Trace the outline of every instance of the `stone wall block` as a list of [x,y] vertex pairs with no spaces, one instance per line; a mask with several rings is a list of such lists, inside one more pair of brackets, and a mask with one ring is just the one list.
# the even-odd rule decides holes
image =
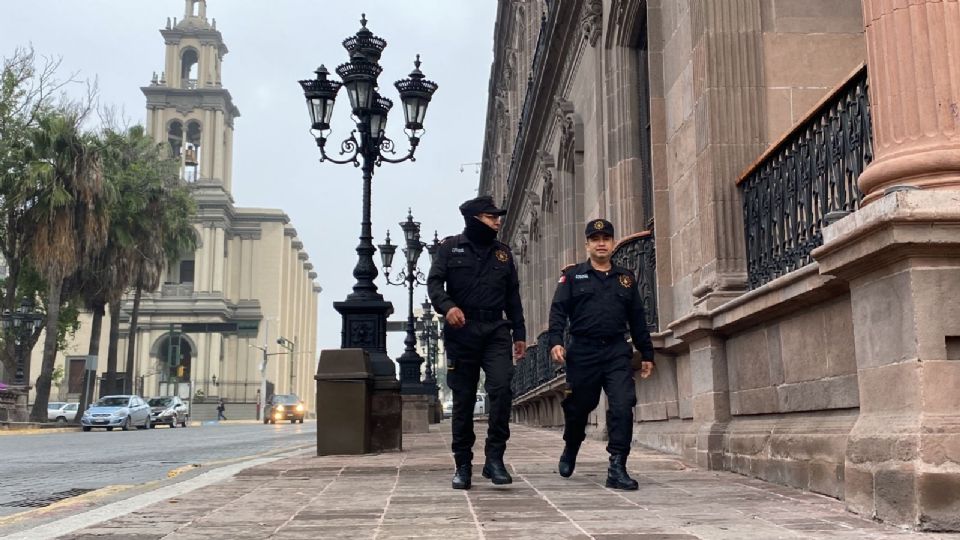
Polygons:
[[735,415],[766,414],[780,412],[778,393],[778,389],[774,387],[764,387],[755,389],[730,392],[731,414]]
[[750,331],[728,338],[726,342],[726,356],[728,360],[728,376],[731,391],[763,388],[771,385],[769,353],[766,328],[762,326]]
[[919,456],[918,444],[918,438],[917,434],[901,433],[878,433],[874,436],[862,435],[849,439],[847,447],[847,462],[854,464],[867,464],[885,462],[911,462]]
[[924,267],[911,269],[911,284],[916,306],[937,306],[937,309],[919,311],[916,316],[916,327],[918,346],[918,357],[924,360],[946,360],[946,336],[960,336],[960,303],[942,300],[950,298],[960,298],[960,267],[953,261],[946,262],[926,261]]
[[896,523],[915,523],[917,515],[917,476],[912,464],[904,464],[897,468],[881,469],[875,473],[876,517],[884,521]]
[[815,381],[781,385],[776,388],[779,412],[788,412],[853,408],[859,406],[859,390],[857,374],[826,378]]
[[876,511],[874,481],[874,475],[868,467],[855,465],[848,460],[844,467],[844,500],[849,510],[864,516],[873,517]]
[[844,468],[843,463],[814,461],[809,464],[810,474],[809,489],[814,492],[841,499],[844,497]]
[[937,531],[955,531],[960,530],[960,476],[954,473],[927,472],[920,475],[917,484],[920,500],[920,508],[919,523],[923,529]]
[[939,467],[956,467],[960,466],[960,429],[953,433],[929,433],[923,435],[923,444],[920,450],[920,459],[924,464]]
[[920,411],[922,404],[920,377],[920,364],[914,360],[901,363],[866,369],[861,368],[858,375],[859,379],[860,403],[861,413],[903,414]]
[[956,415],[960,414],[960,362],[953,360],[949,361],[928,361],[923,363],[922,376],[922,405],[925,414],[939,414]]
[[856,375],[857,369],[856,353],[852,311],[849,296],[845,295],[843,297],[824,306],[823,311],[825,333],[824,338],[824,344],[826,355],[828,376]]
[[[780,321],[780,334],[783,351],[787,351],[784,360],[784,382],[793,383],[820,379],[828,375],[823,308],[812,308]],[[819,346],[810,346],[815,343]]]

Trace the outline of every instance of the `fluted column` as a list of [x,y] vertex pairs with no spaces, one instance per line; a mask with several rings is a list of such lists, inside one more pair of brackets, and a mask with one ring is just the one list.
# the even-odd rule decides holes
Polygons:
[[698,194],[697,227],[687,229],[679,244],[687,253],[681,255],[697,261],[695,250],[699,247],[700,272],[699,283],[692,289],[698,303],[709,310],[742,293],[746,287],[746,265],[742,229],[743,220],[740,199],[733,178],[765,149],[763,120],[765,109],[762,87],[762,27],[760,2],[756,0],[702,0],[691,3],[691,27],[694,38],[692,54],[692,83],[694,103],[692,118],[697,127],[693,135],[697,156],[691,178],[696,178]]
[[881,197],[885,189],[895,185],[909,185],[925,189],[960,188],[960,68],[957,63],[960,56],[960,4],[957,0],[863,0],[875,152],[874,161],[859,178],[860,189],[865,195],[864,204]]

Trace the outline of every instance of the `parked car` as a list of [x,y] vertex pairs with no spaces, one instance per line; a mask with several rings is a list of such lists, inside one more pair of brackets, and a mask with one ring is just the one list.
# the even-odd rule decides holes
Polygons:
[[104,428],[108,431],[112,431],[115,427],[119,427],[126,431],[131,429],[135,426],[139,429],[148,429],[151,425],[151,419],[150,408],[144,400],[136,395],[115,395],[102,397],[83,413],[81,421],[83,431],[90,431],[93,427]]
[[48,420],[52,421],[56,420],[56,414],[60,409],[66,405],[66,402],[48,402],[47,411],[48,409]]
[[75,419],[78,409],[78,403],[67,403],[57,402],[48,404],[48,420],[63,423],[71,422]]
[[268,400],[263,418],[264,424],[268,423],[273,424],[279,421],[288,420],[292,423],[303,423],[305,414],[305,408],[302,401],[294,394],[283,394],[274,396]]
[[187,427],[189,422],[189,412],[185,403],[178,396],[161,396],[148,399],[148,404],[150,408],[151,427],[155,427],[160,424],[168,425],[171,429],[178,426]]

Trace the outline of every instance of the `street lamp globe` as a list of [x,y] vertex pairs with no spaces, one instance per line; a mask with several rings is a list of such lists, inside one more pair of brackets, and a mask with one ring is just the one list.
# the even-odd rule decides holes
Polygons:
[[385,241],[384,243],[377,246],[380,252],[382,264],[386,276],[389,276],[390,271],[397,246],[391,243],[390,234],[387,230]]
[[330,123],[337,94],[343,84],[339,81],[328,79],[329,71],[322,65],[314,72],[318,75],[316,79],[299,81],[305,95],[311,119],[312,130],[325,131],[330,129]]
[[414,69],[407,78],[394,82],[403,103],[407,129],[415,135],[418,131],[423,129],[423,124],[427,109],[433,94],[438,88],[437,84],[432,81],[426,80],[424,75],[419,69],[421,64],[420,55],[417,53]]

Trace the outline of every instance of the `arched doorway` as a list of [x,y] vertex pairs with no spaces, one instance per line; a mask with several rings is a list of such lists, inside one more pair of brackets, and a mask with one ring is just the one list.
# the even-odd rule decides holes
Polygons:
[[189,398],[189,390],[185,396],[179,387],[188,388],[192,377],[192,360],[194,347],[189,339],[181,333],[175,333],[162,336],[156,345],[155,354],[158,359],[159,383],[158,395],[179,395],[183,398]]

